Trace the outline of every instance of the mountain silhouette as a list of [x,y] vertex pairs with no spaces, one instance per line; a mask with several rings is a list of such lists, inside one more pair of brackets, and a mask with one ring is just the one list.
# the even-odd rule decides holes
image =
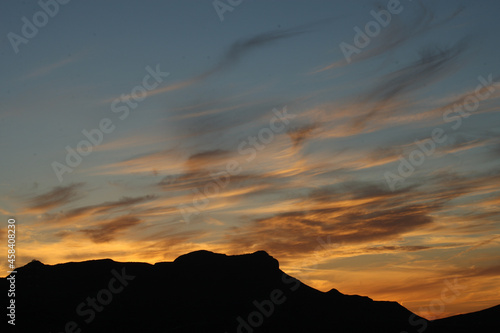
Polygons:
[[[15,332],[113,333],[118,332],[208,332],[228,333],[287,332],[369,332],[373,333],[454,332],[490,332],[500,313],[500,306],[470,314],[451,317],[430,322],[414,314],[396,302],[374,301],[370,298],[354,295],[345,295],[334,289],[327,292],[321,292],[304,284],[280,270],[278,261],[263,251],[242,255],[229,256],[206,251],[196,251],[179,257],[172,262],[162,262],[154,264],[131,262],[118,262],[108,259],[50,265],[35,261],[17,269],[16,280],[16,303]],[[8,290],[8,281],[3,277],[0,282],[3,290]],[[15,327],[8,325],[11,330]]]
[[483,310],[471,313],[458,315],[433,321],[433,327],[436,332],[451,333],[481,332],[492,332],[499,331],[500,305],[499,305]]

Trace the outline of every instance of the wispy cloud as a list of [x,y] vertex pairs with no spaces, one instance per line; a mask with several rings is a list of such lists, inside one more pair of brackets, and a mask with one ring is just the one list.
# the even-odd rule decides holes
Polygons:
[[[81,221],[85,218],[96,217],[102,214],[105,214],[127,211],[131,210],[133,206],[156,199],[156,195],[144,195],[146,196],[134,197],[123,197],[118,200],[106,202],[94,205],[83,206],[71,209],[67,211],[62,210],[57,213],[47,213],[43,215],[43,220],[51,223],[52,224],[69,224],[79,220]],[[87,220],[87,224],[92,222]]]
[[74,201],[81,199],[85,195],[81,191],[85,183],[77,183],[66,186],[57,186],[48,192],[43,194],[38,195],[31,198],[27,201],[28,207],[28,211],[45,211],[49,210],[53,208],[59,207]]
[[465,41],[461,41],[453,46],[445,49],[432,48],[424,49],[420,55],[420,59],[410,64],[383,77],[375,89],[368,93],[363,99],[364,103],[373,105],[371,110],[365,114],[357,118],[353,125],[355,128],[363,128],[367,122],[377,115],[387,117],[387,113],[383,112],[388,104],[397,98],[401,98],[427,85],[430,85],[441,79],[446,75],[457,69],[458,56],[466,50],[466,45]]
[[108,222],[100,224],[97,227],[82,229],[78,231],[88,236],[93,242],[98,243],[108,242],[116,238],[119,234],[132,227],[137,225],[142,222],[139,218],[131,216],[123,216]]
[[21,77],[20,80],[31,80],[37,78],[41,76],[47,75],[55,71],[60,68],[64,67],[81,59],[81,56],[68,56],[62,59],[52,63],[44,65]]
[[394,15],[391,17],[391,21],[387,27],[382,28],[381,33],[370,41],[370,46],[358,54],[352,57],[351,63],[347,63],[345,59],[338,60],[315,71],[317,73],[342,67],[347,66],[384,54],[390,53],[420,35],[445,25],[460,15],[464,9],[463,7],[458,7],[449,14],[442,18],[432,9],[428,8],[422,1],[417,1],[415,6],[406,6],[402,14],[404,18]]
[[461,256],[467,253],[475,250],[481,247],[491,243],[500,238],[500,235],[496,235],[486,240],[482,241],[479,242],[463,251],[462,251],[451,258],[449,259],[452,259],[456,257]]

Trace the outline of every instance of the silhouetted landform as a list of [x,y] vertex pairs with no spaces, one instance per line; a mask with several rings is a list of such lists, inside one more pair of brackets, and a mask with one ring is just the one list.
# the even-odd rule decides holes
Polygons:
[[[493,332],[500,313],[499,306],[479,312],[447,318],[431,322],[417,316],[396,302],[374,301],[368,297],[345,295],[334,289],[328,292],[323,292],[313,289],[281,271],[277,260],[262,251],[244,255],[230,256],[204,251],[196,251],[179,257],[173,262],[163,262],[153,265],[145,263],[121,263],[109,259],[51,265],[35,261],[17,269],[16,280],[16,332],[72,332],[112,333],[125,332],[189,332],[206,333],[299,332],[303,333],[326,332],[400,333],[405,332]],[[8,290],[6,278],[1,278],[2,290]]]
[[500,305],[499,305],[483,310],[471,313],[458,315],[433,321],[432,323],[436,330],[436,332],[451,333],[460,332],[458,333],[467,332],[499,332],[500,324]]

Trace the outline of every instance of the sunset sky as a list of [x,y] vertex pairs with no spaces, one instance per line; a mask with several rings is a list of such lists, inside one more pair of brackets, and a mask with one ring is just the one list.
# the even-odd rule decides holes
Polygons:
[[[280,261],[281,269],[320,290],[338,289],[341,293],[365,295],[377,300],[392,300],[429,319],[487,308],[500,303],[500,54],[498,39],[500,2],[488,0],[424,1],[305,1],[228,0],[212,1],[73,1],[48,8],[49,16],[36,1],[1,2],[0,95],[0,199],[1,237],[6,245],[7,218],[17,219],[17,267],[37,258],[46,264],[104,258],[148,262],[171,261],[180,255],[200,248],[230,255],[264,250]],[[1,270],[7,271],[6,255],[0,259]],[[442,298],[443,292],[457,297]]]

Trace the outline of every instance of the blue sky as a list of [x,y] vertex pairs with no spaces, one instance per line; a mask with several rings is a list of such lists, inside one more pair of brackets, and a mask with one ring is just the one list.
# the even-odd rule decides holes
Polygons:
[[[0,214],[4,220],[14,216],[18,222],[18,266],[36,258],[46,263],[105,258],[153,262],[171,260],[186,252],[203,249],[232,254],[266,250],[280,261],[282,269],[323,291],[335,288],[342,292],[398,301],[427,318],[480,309],[499,303],[498,272],[500,193],[496,184],[499,167],[499,106],[500,86],[497,3],[490,1],[223,1],[72,1],[60,5],[29,39],[22,32],[26,21],[43,20],[42,7],[35,1],[2,3],[0,105]],[[428,309],[429,302],[439,296],[446,280],[457,278],[468,288],[439,314]],[[78,152],[89,140],[81,131],[93,133],[92,151]],[[68,164],[66,147],[79,154],[73,167]],[[341,44],[358,49],[346,59]],[[372,11],[385,17],[385,27],[374,19]],[[356,26],[366,35],[357,37]]]

